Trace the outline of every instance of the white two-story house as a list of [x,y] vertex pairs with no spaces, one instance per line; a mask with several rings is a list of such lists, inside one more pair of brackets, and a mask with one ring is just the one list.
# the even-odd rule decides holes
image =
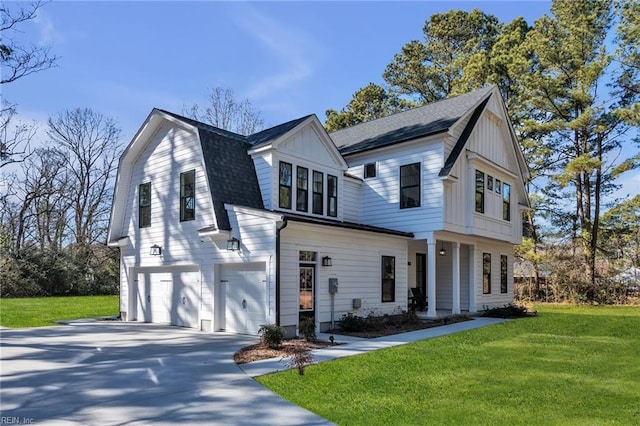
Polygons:
[[478,310],[513,302],[513,246],[521,241],[521,211],[529,207],[524,185],[527,169],[497,87],[487,88],[328,134],[314,114],[245,137],[162,110],[154,108],[120,159],[107,244],[121,248],[121,286],[120,308],[123,320],[167,323],[206,330],[256,334],[261,324],[277,323],[295,336],[301,318],[312,317],[321,332],[333,327],[344,314],[399,313],[415,305],[426,310],[427,317]]

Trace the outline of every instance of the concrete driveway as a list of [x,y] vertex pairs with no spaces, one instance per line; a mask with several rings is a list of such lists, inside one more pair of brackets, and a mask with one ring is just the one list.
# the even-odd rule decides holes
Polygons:
[[230,425],[289,424],[323,425],[329,422],[280,398],[255,382],[232,361],[233,353],[241,347],[257,342],[256,337],[225,334],[210,334],[182,328],[147,324],[101,322],[42,328],[0,331],[0,366],[1,376],[0,407],[2,424],[9,423],[106,425],[143,424],[226,424]]

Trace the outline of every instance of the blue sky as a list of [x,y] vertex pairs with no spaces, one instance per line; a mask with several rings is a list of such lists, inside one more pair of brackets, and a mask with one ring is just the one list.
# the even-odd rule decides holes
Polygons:
[[422,39],[422,26],[430,15],[456,8],[470,10],[477,7],[507,22],[522,14],[530,23],[549,9],[549,2],[470,2],[265,2],[247,3],[225,2],[54,2],[42,8],[34,24],[23,27],[23,38],[32,42],[51,44],[54,53],[60,57],[57,68],[32,75],[2,88],[7,99],[17,104],[22,118],[41,121],[67,108],[88,107],[115,118],[123,130],[124,138],[127,143],[154,106],[180,113],[184,104],[205,103],[208,89],[215,86],[231,87],[239,99],[247,98],[262,112],[267,125],[274,125],[314,112],[323,122],[327,108],[341,109],[348,102],[355,91],[370,82],[382,83],[382,71],[405,43],[413,39]]
[[[430,15],[454,9],[470,10],[477,7],[507,23],[521,15],[531,24],[550,9],[549,1],[314,2],[118,2],[70,2],[54,1],[41,9],[36,20],[24,26],[20,38],[28,42],[52,45],[52,52],[59,56],[58,67],[32,75],[2,87],[4,98],[17,104],[21,119],[40,123],[41,130],[45,128],[46,119],[65,109],[87,107],[114,118],[123,131],[123,145],[128,143],[153,107],[157,107],[180,113],[186,105],[206,103],[207,89],[217,86],[232,88],[238,99],[248,98],[262,114],[268,127],[314,112],[324,122],[326,108],[343,108],[355,91],[370,82],[383,83],[381,75],[385,67],[407,41],[423,38],[422,27]],[[640,179],[637,175],[625,177],[625,192],[640,192]],[[17,5],[12,2],[4,2],[11,8]]]

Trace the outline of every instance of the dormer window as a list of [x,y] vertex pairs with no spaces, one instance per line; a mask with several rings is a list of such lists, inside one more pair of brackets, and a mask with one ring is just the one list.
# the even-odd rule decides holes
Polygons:
[[291,209],[292,203],[291,197],[292,193],[292,164],[284,162],[280,162],[279,167],[279,208]]

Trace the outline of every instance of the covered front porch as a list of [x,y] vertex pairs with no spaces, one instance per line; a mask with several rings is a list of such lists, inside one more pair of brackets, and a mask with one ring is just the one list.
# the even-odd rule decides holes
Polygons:
[[475,267],[475,245],[469,242],[463,242],[453,236],[431,234],[430,238],[411,241],[409,247],[409,289],[408,293],[409,304],[428,318],[436,318],[459,314],[465,312],[471,313],[476,312]]

